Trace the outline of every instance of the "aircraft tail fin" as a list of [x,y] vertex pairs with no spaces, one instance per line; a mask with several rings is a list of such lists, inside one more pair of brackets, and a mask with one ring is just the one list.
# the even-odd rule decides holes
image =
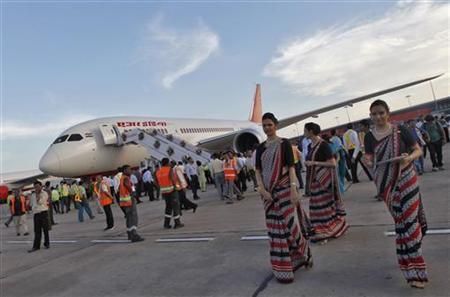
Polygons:
[[251,115],[250,113],[249,121],[260,124],[262,123],[262,111],[261,92],[261,86],[260,84],[256,84],[256,88],[252,106]]

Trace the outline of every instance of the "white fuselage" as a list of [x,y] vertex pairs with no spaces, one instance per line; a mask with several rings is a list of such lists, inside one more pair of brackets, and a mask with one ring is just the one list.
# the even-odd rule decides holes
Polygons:
[[148,153],[146,149],[138,145],[112,146],[105,146],[99,127],[105,124],[118,126],[120,133],[137,128],[146,130],[150,132],[155,129],[164,134],[170,134],[177,136],[194,145],[202,140],[247,128],[262,129],[259,125],[249,121],[213,120],[201,119],[181,119],[138,117],[111,117],[109,118],[101,118],[85,122],[74,126],[63,132],[47,150],[40,162],[39,167],[43,172],[54,176],[67,177],[88,176],[113,172],[119,167],[125,164],[135,167],[139,166],[141,161],[148,157]]

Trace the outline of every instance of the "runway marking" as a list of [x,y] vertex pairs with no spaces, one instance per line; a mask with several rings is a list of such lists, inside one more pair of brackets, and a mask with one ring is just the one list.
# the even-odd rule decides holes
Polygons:
[[[450,229],[430,229],[432,230],[427,230],[426,235],[433,235],[446,234],[450,234]],[[395,231],[387,231],[383,233],[387,236],[394,236],[396,235]]]
[[91,243],[130,243],[131,241],[127,239],[116,239],[112,240],[92,240]]
[[154,242],[162,243],[181,242],[207,242],[211,241],[215,239],[215,237],[199,237],[195,238],[168,238],[158,239]]
[[254,235],[248,235],[250,236],[245,236],[241,237],[241,241],[250,241],[263,240],[267,240],[270,238],[266,235],[258,235],[252,236]]
[[[67,244],[76,243],[79,241],[71,240],[56,240],[54,241],[50,240],[50,243],[53,244]],[[7,241],[8,244],[29,244],[33,243],[33,241]]]

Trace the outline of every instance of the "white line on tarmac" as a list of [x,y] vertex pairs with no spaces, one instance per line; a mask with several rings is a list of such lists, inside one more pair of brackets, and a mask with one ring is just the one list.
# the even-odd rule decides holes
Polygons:
[[[52,241],[51,239],[50,243],[53,244],[66,244],[77,243],[77,241],[71,240],[58,240]],[[33,243],[33,241],[7,241],[8,244],[29,244]]]
[[123,239],[116,239],[114,240],[92,240],[91,243],[129,243],[130,241],[131,240]]
[[[435,234],[450,234],[450,229],[433,229],[431,230],[427,230],[426,234],[428,235]],[[387,231],[383,233],[387,236],[394,236],[397,234],[393,231]]]
[[260,236],[245,236],[241,237],[241,241],[248,241],[263,240],[267,240],[269,239],[268,236],[264,235]]
[[157,239],[156,242],[160,243],[179,242],[206,242],[211,241],[215,239],[215,237],[201,237],[199,238],[171,238],[161,239]]

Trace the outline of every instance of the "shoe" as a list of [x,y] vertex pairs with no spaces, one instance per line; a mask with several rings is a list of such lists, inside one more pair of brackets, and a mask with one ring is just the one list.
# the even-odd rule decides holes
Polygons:
[[27,232],[22,235],[27,236],[30,234]]
[[4,224],[8,229],[9,225],[9,224],[5,222]]
[[18,233],[15,235],[19,236],[22,234]]
[[413,281],[409,283],[412,288],[416,288],[423,289],[425,288],[425,282],[415,281]]
[[226,204],[233,204],[234,202],[230,199],[226,201]]
[[446,169],[442,166],[437,168],[439,169],[437,170],[441,170],[442,171]]
[[39,250],[39,248],[33,248],[30,250],[28,250],[28,253],[31,253]]
[[193,207],[193,213],[195,213],[197,209],[198,205],[197,205]]
[[170,225],[164,225],[163,227],[166,229],[170,229],[173,227]]
[[131,240],[132,239],[131,234],[131,232],[129,231],[127,231],[127,236],[128,240]]
[[92,220],[96,217],[94,216],[90,217],[90,219]]
[[181,228],[185,226],[183,223],[177,223],[179,224],[175,224],[174,229],[176,229]]
[[51,248],[50,247],[50,245],[48,244],[44,244],[44,247],[47,249]]
[[114,229],[114,227],[107,227],[102,230],[104,231],[108,231]]
[[132,243],[144,241],[145,239],[136,234],[131,240]]
[[439,170],[435,167],[433,167],[432,170],[434,172],[438,171]]

